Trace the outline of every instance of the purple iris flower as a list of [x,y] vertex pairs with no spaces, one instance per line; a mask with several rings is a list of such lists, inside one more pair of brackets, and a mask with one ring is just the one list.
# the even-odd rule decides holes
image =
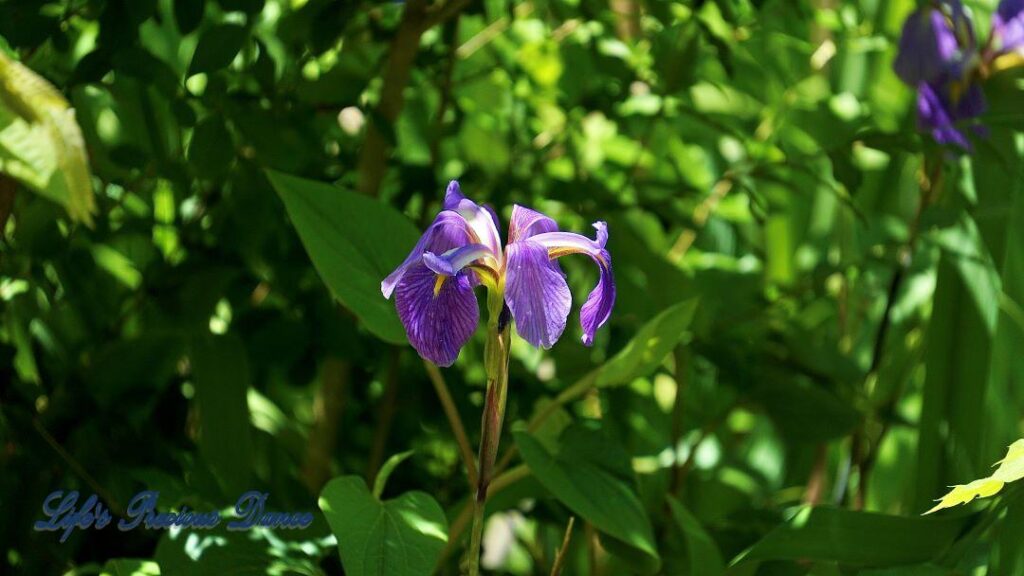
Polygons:
[[1000,53],[1024,50],[1024,0],[1002,0],[993,18],[993,35],[999,42]]
[[985,109],[984,94],[975,82],[980,58],[972,23],[960,0],[941,0],[912,13],[907,19],[904,25],[894,66],[894,70],[901,79],[918,90],[917,106],[919,129],[931,132],[935,140],[943,144],[954,144],[968,150],[972,147],[960,127],[963,123],[981,115]]
[[609,252],[605,248],[608,237],[606,222],[595,222],[596,239],[592,240],[582,235],[559,231],[556,222],[542,213],[517,205],[513,207],[506,246],[501,245],[497,215],[488,207],[482,207],[463,196],[456,180],[448,185],[443,207],[404,262],[381,283],[382,294],[388,299],[394,293],[397,310],[411,343],[421,356],[440,366],[450,366],[475,330],[480,318],[474,287],[483,284],[507,306],[519,334],[534,346],[550,348],[565,330],[572,295],[556,258],[572,254],[586,254],[598,265],[600,272],[598,284],[590,293],[580,312],[584,345],[592,344],[596,330],[607,321],[615,300],[615,287]]

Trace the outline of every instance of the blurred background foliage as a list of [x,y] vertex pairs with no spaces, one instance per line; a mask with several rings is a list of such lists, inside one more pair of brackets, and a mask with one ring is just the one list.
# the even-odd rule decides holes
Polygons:
[[[372,482],[390,454],[414,452],[389,478],[385,498],[422,490],[445,511],[448,545],[427,547],[439,573],[456,573],[465,536],[468,487],[453,430],[436,392],[443,381],[475,447],[484,382],[480,333],[452,369],[434,373],[403,343],[387,301],[370,299],[374,270],[390,271],[437,211],[448,179],[506,219],[514,202],[544,210],[566,230],[585,231],[593,220],[608,220],[619,295],[610,323],[587,349],[572,318],[565,339],[548,352],[514,342],[502,475],[493,488],[483,566],[499,574],[548,574],[570,517],[577,517],[563,565],[566,574],[865,575],[1024,574],[1024,507],[1012,488],[995,501],[921,518],[947,486],[983,476],[1022,430],[1024,361],[1024,174],[1020,75],[1011,70],[988,80],[988,134],[968,157],[940,149],[915,132],[913,95],[891,71],[895,40],[914,0],[598,0],[342,2],[323,0],[10,0],[0,3],[0,51],[47,79],[76,110],[96,204],[71,204],[68,186],[37,195],[11,168],[32,150],[14,140],[17,108],[7,79],[0,123],[0,357],[0,569],[3,573],[344,574],[336,543],[355,520],[321,515],[309,530],[248,532],[78,531],[66,542],[30,530],[46,494],[59,488],[97,494],[116,513],[142,488],[160,490],[162,508],[226,508],[246,489],[266,490],[272,510],[317,510],[317,496],[331,477],[354,474]],[[564,263],[575,294],[585,293],[597,277],[588,261]],[[338,186],[326,205],[293,206],[288,196],[328,185]],[[995,1],[967,1],[977,21],[986,23]]]

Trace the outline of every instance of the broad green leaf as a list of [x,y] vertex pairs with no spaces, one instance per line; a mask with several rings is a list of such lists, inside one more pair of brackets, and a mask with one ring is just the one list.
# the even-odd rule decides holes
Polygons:
[[650,520],[635,490],[628,458],[623,451],[619,458],[606,439],[600,433],[575,425],[566,429],[557,442],[557,451],[551,452],[533,436],[522,430],[514,432],[516,444],[532,473],[542,485],[571,510],[592,524],[600,531],[630,548],[639,562],[638,568],[645,573],[655,573],[661,564],[656,547]]
[[159,565],[155,562],[151,560],[137,559],[113,559],[106,562],[99,576],[161,576],[161,571]]
[[42,195],[63,205],[72,219],[91,225],[95,204],[87,155],[81,130],[75,119],[75,112],[61,93],[47,81],[19,62],[10,59],[0,50],[0,173],[6,174]]
[[196,338],[192,344],[191,359],[200,424],[199,450],[226,494],[239,495],[252,488],[251,481],[254,458],[247,397],[250,380],[248,363],[242,341],[234,336],[205,336]]
[[998,467],[991,476],[975,480],[967,484],[954,486],[951,491],[940,499],[939,503],[924,514],[930,514],[939,510],[970,502],[976,498],[983,498],[991,496],[999,492],[1005,484],[1024,478],[1024,438],[1013,443],[1009,448],[1005,457],[997,463]]
[[189,74],[208,73],[217,71],[230,65],[244,45],[248,37],[248,32],[245,27],[237,24],[228,23],[213,26],[201,32],[189,69]]
[[597,377],[597,386],[611,386],[629,383],[636,378],[648,374],[658,366],[669,352],[688,334],[687,329],[693,319],[698,301],[694,298],[676,304],[663,311],[642,327],[627,346],[606,363],[601,369]]
[[394,576],[417,576],[431,574],[448,539],[448,526],[443,510],[431,496],[422,492],[408,492],[392,500],[380,501],[371,494],[362,478],[355,476],[343,476],[332,480],[324,487],[319,499],[319,505],[337,539],[342,563],[346,574],[353,576],[385,575]]
[[686,549],[690,568],[689,575],[716,576],[724,573],[724,563],[717,545],[692,514],[674,497],[669,494],[668,501],[673,519],[684,535]]
[[281,198],[317,271],[339,301],[359,317],[370,331],[384,340],[399,344],[407,341],[392,301],[387,300],[381,295],[380,282],[402,262],[417,241],[418,234],[407,218],[390,207],[371,198],[326,184],[268,171],[268,177]]
[[926,562],[935,558],[954,541],[970,521],[970,516],[953,516],[941,518],[905,517],[824,507],[811,508],[806,507],[799,510],[789,522],[773,530],[740,556],[738,561],[774,560],[805,560],[832,561],[854,566],[881,567]]
[[[923,510],[929,507],[936,494],[956,480],[953,470],[962,470],[968,466],[980,473],[985,463],[971,461],[977,458],[980,439],[985,425],[984,400],[991,347],[991,339],[982,316],[955,267],[944,255],[939,264],[934,307],[927,331],[926,370],[923,401],[919,427],[919,440],[914,488],[915,494],[911,509]],[[974,384],[966,387],[965,382]]]

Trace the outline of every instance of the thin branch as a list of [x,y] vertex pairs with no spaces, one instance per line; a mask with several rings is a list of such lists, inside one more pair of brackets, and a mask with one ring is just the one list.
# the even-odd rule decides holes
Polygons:
[[376,117],[370,115],[365,139],[360,155],[358,167],[360,193],[376,197],[387,166],[388,154],[391,144],[378,122],[383,122],[391,125],[396,121],[404,106],[404,92],[408,83],[423,33],[434,25],[439,24],[452,17],[469,4],[469,0],[450,0],[438,8],[429,8],[424,0],[408,0],[397,31],[391,43],[382,76],[383,82]]
[[566,528],[561,546],[558,551],[554,560],[551,572],[550,571],[551,576],[560,576],[564,564],[567,551],[571,540],[575,517],[570,517],[569,521]]
[[478,474],[473,451],[462,421],[449,390],[441,373],[437,366],[424,359],[424,366],[441,403],[459,448],[460,454],[466,468],[470,488],[475,489],[478,478]]
[[78,475],[98,496],[104,500],[115,514],[119,516],[124,516],[124,510],[116,499],[101,485],[96,480],[46,429],[38,418],[33,418],[33,425],[42,438],[49,444],[68,465],[76,475]]

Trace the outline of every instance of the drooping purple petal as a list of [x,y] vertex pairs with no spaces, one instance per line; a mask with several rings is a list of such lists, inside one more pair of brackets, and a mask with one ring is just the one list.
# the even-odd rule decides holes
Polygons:
[[456,212],[464,218],[475,236],[475,242],[488,246],[495,254],[500,256],[502,249],[500,237],[497,225],[497,218],[493,211],[479,205],[463,196],[458,182],[453,180],[449,183],[444,200],[444,209]]
[[[954,144],[968,151],[973,148],[958,125],[983,113],[985,109],[985,102],[981,87],[973,83],[964,88],[958,88],[948,81],[934,84],[921,84],[918,89],[918,123],[920,129],[930,131],[937,142],[944,144]],[[957,90],[963,90],[963,94],[957,94]]]
[[558,227],[554,220],[540,212],[515,204],[513,208],[509,224],[508,240],[510,244],[537,234],[548,232],[554,232],[558,231]]
[[381,291],[385,298],[389,298],[404,275],[411,267],[421,264],[423,255],[427,251],[438,253],[443,253],[451,249],[471,243],[472,235],[467,223],[463,217],[452,211],[445,210],[440,212],[428,229],[423,234],[405,260],[389,275],[381,282]]
[[600,277],[598,283],[589,295],[581,311],[581,323],[584,333],[582,340],[585,345],[591,345],[597,329],[607,321],[613,308],[616,295],[616,288],[612,271],[610,254],[605,248],[608,237],[606,222],[597,222],[593,225],[597,231],[596,239],[592,240],[581,235],[567,232],[552,232],[535,235],[527,242],[539,244],[545,248],[552,259],[571,254],[585,254],[591,257],[600,268]]
[[520,336],[533,345],[547,349],[556,342],[564,330],[571,305],[571,295],[564,277],[558,270],[551,267],[548,248],[531,240],[525,240],[508,244],[506,254],[506,273],[505,300],[510,310]]
[[479,312],[471,281],[467,274],[461,273],[448,277],[438,286],[438,275],[421,262],[408,268],[398,283],[395,292],[396,307],[411,344],[422,357],[442,367],[450,366],[457,358],[460,350],[476,329],[479,319]]
[[1005,53],[1024,49],[1024,0],[1002,0],[993,18],[993,32],[999,40],[999,47],[1001,52]]
[[959,58],[960,46],[955,32],[945,14],[940,10],[933,8],[926,8],[912,13],[904,23],[896,57],[893,66],[895,72],[907,85],[916,86],[923,82],[931,82],[949,72]]

